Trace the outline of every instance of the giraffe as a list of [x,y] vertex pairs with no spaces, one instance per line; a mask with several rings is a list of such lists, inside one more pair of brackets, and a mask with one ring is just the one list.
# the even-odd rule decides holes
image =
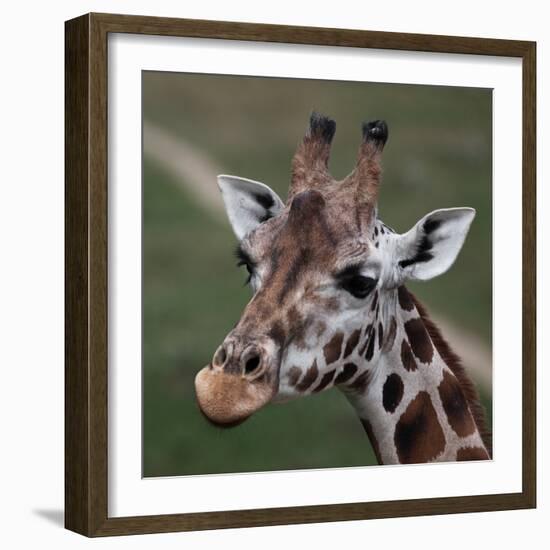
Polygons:
[[269,402],[281,402],[338,387],[349,400],[365,429],[379,464],[405,464],[438,461],[485,460],[491,457],[490,440],[477,392],[461,364],[422,305],[404,284],[410,280],[428,280],[447,271],[458,256],[476,212],[471,208],[439,209],[424,216],[406,233],[398,234],[378,218],[377,205],[382,153],[388,137],[387,123],[378,120],[362,124],[362,140],[354,169],[343,181],[336,181],[328,171],[329,152],[336,127],[334,120],[314,112],[292,161],[291,180],[286,204],[265,184],[248,179],[222,175],[217,178],[231,226],[239,242],[237,250],[238,265],[245,265],[253,294],[240,319],[214,354],[211,363],[196,374],[195,387],[199,408],[210,422],[223,427],[238,425]]

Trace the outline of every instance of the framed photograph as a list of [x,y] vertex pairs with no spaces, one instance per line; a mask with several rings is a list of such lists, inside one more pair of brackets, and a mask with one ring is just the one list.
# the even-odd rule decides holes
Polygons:
[[529,508],[536,507],[535,328],[535,46],[534,42],[100,14],[89,14],[66,22],[66,527],[87,537]]

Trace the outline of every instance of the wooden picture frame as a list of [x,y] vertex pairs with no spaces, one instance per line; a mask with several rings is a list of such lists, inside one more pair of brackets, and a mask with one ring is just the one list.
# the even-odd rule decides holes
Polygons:
[[[536,507],[536,341],[536,235],[535,191],[536,47],[534,42],[318,28],[102,14],[88,14],[65,23],[66,126],[65,143],[66,329],[65,384],[65,527],[87,536],[98,536],[320,522],[529,508]],[[522,491],[517,493],[342,504],[129,517],[108,517],[108,423],[107,388],[108,360],[107,337],[108,306],[107,157],[107,38],[109,33],[120,33],[333,46],[513,57],[522,61],[523,115],[522,185],[523,203],[523,341],[522,390],[523,406]]]

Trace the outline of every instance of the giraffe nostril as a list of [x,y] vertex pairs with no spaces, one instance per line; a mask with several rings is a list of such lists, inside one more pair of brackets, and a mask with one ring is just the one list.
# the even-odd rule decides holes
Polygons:
[[245,374],[252,374],[253,372],[257,370],[260,365],[260,356],[258,355],[254,355],[250,357],[246,360],[245,367]]
[[224,364],[227,358],[227,354],[224,346],[223,345],[219,347],[214,355],[213,360],[212,359],[213,366],[222,367]]

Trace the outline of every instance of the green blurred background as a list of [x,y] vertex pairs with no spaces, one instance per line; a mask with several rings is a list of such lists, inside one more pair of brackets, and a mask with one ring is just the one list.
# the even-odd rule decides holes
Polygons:
[[[195,404],[193,380],[197,371],[209,362],[214,351],[237,320],[251,293],[243,284],[246,274],[236,268],[233,251],[236,241],[220,206],[215,177],[219,171],[265,182],[286,198],[292,156],[313,109],[336,118],[337,130],[331,157],[331,173],[341,179],[353,168],[360,139],[361,121],[381,118],[387,120],[391,134],[384,153],[384,175],[379,202],[380,218],[399,232],[407,231],[421,216],[434,209],[457,206],[475,207],[478,213],[460,257],[449,272],[427,283],[408,285],[435,315],[449,320],[460,331],[462,346],[467,349],[471,337],[490,354],[483,367],[490,373],[492,279],[491,204],[492,140],[492,92],[484,89],[151,72],[142,73],[144,134],[143,201],[143,476],[154,476],[374,465],[374,455],[362,427],[344,396],[336,389],[281,405],[269,405],[239,427],[224,431],[207,424]],[[491,421],[491,386],[474,372],[484,403]]]

